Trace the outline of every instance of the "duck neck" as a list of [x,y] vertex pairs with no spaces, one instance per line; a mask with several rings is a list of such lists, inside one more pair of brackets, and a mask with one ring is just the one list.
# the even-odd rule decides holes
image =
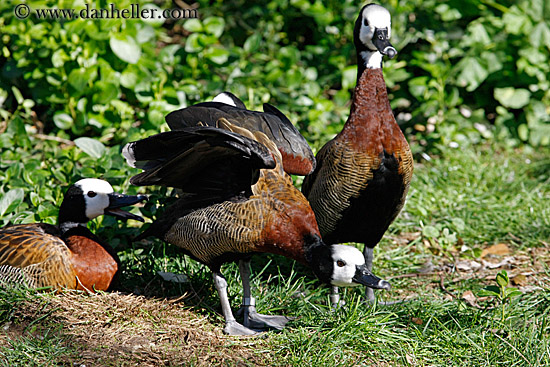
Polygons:
[[62,233],[64,233],[73,228],[82,227],[86,228],[86,224],[90,219],[85,216],[84,210],[79,210],[79,208],[85,207],[85,204],[83,198],[81,203],[74,204],[75,199],[69,200],[65,200],[65,198],[60,207],[58,215],[58,226]]
[[378,51],[374,51],[366,49],[361,50],[357,50],[357,60],[358,64],[357,77],[357,85],[361,77],[365,70],[370,69],[381,69],[382,65],[383,55]]
[[396,123],[388,99],[385,82],[383,76],[382,69],[378,68],[376,69],[366,69],[362,74],[354,91],[350,113],[347,121],[338,138],[351,143],[357,151],[369,151],[374,154],[378,154],[382,151],[382,147],[384,143],[384,136],[388,133],[388,129]]
[[61,222],[60,220],[60,222],[58,225],[58,226],[60,230],[63,234],[70,230],[70,229],[82,227],[82,228],[86,228],[86,224],[85,223],[81,223],[70,221],[65,221]]
[[379,120],[376,115],[383,110],[391,109],[389,106],[386,86],[381,68],[370,69],[366,68],[362,73],[359,78],[354,91],[350,113],[346,126],[362,122],[366,119],[368,121],[375,121]]
[[305,247],[305,259],[307,263],[311,268],[315,274],[321,281],[325,283],[330,284],[333,269],[332,254],[331,247],[322,242],[319,237],[319,241],[316,241],[310,244]]

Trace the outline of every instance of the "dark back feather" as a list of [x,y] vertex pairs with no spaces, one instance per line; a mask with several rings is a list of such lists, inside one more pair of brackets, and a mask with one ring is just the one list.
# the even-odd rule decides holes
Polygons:
[[135,185],[159,185],[178,188],[187,193],[206,193],[210,196],[222,198],[227,198],[237,195],[251,195],[251,187],[258,179],[260,168],[275,168],[275,162],[269,150],[263,145],[251,139],[229,131],[212,127],[187,127],[182,129],[158,134],[136,142],[130,143],[124,148],[123,153],[130,165],[143,169],[143,172],[131,178],[130,182]]
[[268,138],[276,144],[283,157],[283,165],[286,173],[303,175],[311,173],[315,168],[315,158],[306,140],[284,114],[272,105],[264,104],[264,112],[253,111],[219,102],[204,102],[182,109],[174,111],[166,116],[166,121],[172,130],[177,130],[198,125],[217,126],[219,118],[224,118],[232,124],[246,129],[250,131],[260,131],[266,134]]

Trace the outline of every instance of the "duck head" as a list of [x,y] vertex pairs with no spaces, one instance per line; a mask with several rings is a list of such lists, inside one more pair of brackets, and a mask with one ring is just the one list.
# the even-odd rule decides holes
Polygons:
[[317,237],[318,243],[310,247],[309,255],[307,259],[317,277],[322,281],[333,286],[344,287],[365,286],[376,289],[384,289],[388,290],[391,288],[390,283],[377,277],[369,271],[365,263],[364,255],[355,247],[346,245],[327,245],[323,243],[321,239]]
[[389,41],[391,36],[391,17],[389,11],[380,5],[374,4],[368,4],[362,8],[356,21],[354,31],[354,41],[357,52],[359,68],[361,71],[367,68],[381,68],[383,55],[387,56],[391,59],[398,53]]
[[148,199],[146,195],[127,195],[115,193],[111,185],[104,180],[87,178],[78,181],[74,184],[70,186],[65,195],[59,211],[59,224],[62,230],[66,230],[77,225],[84,225],[89,221],[101,215],[109,215],[124,219],[132,219],[144,222],[143,218],[137,215],[121,210],[121,207],[132,205]]

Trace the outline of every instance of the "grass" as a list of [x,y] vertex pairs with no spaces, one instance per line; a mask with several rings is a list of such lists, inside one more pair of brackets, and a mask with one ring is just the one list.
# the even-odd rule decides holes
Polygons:
[[[376,250],[375,273],[392,281],[393,291],[378,294],[380,300],[408,300],[399,304],[367,306],[362,301],[362,289],[344,290],[345,306],[334,312],[328,308],[328,289],[316,281],[308,269],[277,256],[256,256],[252,261],[253,289],[259,312],[284,314],[298,317],[283,332],[267,332],[263,338],[235,338],[222,336],[223,319],[219,312],[219,302],[208,270],[162,242],[142,243],[119,249],[125,268],[118,293],[91,295],[73,292],[58,295],[31,291],[0,292],[0,360],[3,365],[180,365],[363,366],[550,366],[549,324],[550,298],[550,151],[513,150],[496,146],[479,146],[474,149],[443,149],[441,155],[417,165],[406,207]],[[481,289],[496,285],[495,275],[503,269],[507,271],[512,283],[523,292],[500,303],[495,297],[482,296]],[[240,285],[237,266],[230,264],[223,269],[229,282],[232,306],[236,309],[240,303]],[[167,282],[157,275],[157,271],[187,274],[188,280],[181,283]],[[501,243],[508,252],[482,254],[482,250]]]

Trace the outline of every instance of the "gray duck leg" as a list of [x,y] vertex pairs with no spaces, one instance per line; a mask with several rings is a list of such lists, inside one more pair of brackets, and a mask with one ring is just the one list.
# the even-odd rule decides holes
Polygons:
[[333,310],[335,310],[339,307],[341,307],[345,305],[345,301],[344,300],[340,300],[339,287],[333,286],[331,287],[330,300],[331,306]]
[[214,283],[219,295],[222,311],[225,319],[225,323],[224,332],[229,335],[253,335],[258,333],[238,323],[235,319],[232,313],[228,297],[227,290],[227,282],[221,273],[217,272],[213,272],[213,277]]
[[[373,252],[373,248],[372,248],[365,246],[364,253],[366,266],[368,270],[372,272],[373,260],[374,255]],[[376,298],[375,299],[374,291],[371,287],[366,287],[366,298],[369,303],[374,303]]]
[[255,299],[251,296],[250,281],[250,260],[239,260],[239,266],[243,287],[243,303],[242,307],[244,312],[243,317],[245,327],[257,329],[262,329],[268,327],[273,328],[278,330],[282,330],[288,322],[294,319],[290,317],[274,315],[265,315],[257,313],[255,306]]
[[[365,246],[364,253],[365,259],[365,263],[368,270],[372,272],[374,254],[373,253],[373,248],[368,248],[370,247]],[[374,289],[366,286],[366,299],[369,304],[374,304],[376,298],[374,293]],[[395,302],[391,301],[389,302],[378,302],[378,304],[383,305],[389,305],[401,302]],[[382,288],[388,290],[391,288],[390,282],[384,281],[386,286]]]

